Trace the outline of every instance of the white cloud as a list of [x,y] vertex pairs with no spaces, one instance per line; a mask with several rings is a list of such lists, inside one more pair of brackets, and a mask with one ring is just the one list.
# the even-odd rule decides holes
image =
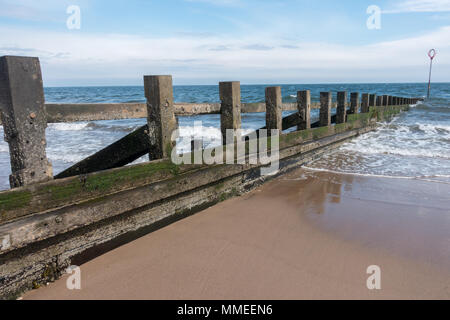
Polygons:
[[61,0],[56,2],[53,0],[0,0],[0,17],[4,17],[17,19],[31,21],[65,21],[67,15],[65,11],[66,8],[71,1],[67,0]]
[[79,82],[86,85],[93,84],[110,84],[112,80],[119,84],[124,79],[132,79],[133,83],[140,83],[143,74],[172,74],[176,83],[214,83],[220,80],[231,80],[236,79],[246,82],[295,82],[300,83],[323,82],[356,82],[421,81],[425,75],[428,61],[426,54],[430,48],[437,47],[438,51],[434,76],[435,80],[448,81],[450,72],[450,25],[430,33],[412,38],[366,45],[336,45],[318,42],[287,42],[275,37],[269,39],[266,34],[249,38],[240,38],[213,36],[205,37],[177,36],[165,38],[157,38],[120,34],[85,34],[77,32],[54,32],[0,27],[0,55],[13,54],[39,56],[43,66],[44,82],[51,85]]
[[450,0],[405,0],[393,6],[387,10],[383,10],[383,13],[397,13],[418,12],[446,12],[450,11]]

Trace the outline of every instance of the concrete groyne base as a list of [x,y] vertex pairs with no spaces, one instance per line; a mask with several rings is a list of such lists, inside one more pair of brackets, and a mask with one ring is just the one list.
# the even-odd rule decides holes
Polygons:
[[[336,174],[299,169],[277,178],[240,197],[230,199],[129,243],[81,265],[82,290],[67,290],[66,285],[67,276],[49,285],[25,294],[24,299],[317,299],[450,299],[450,258],[448,254],[448,235],[450,231],[449,206],[450,185],[415,180],[393,179]],[[381,270],[381,290],[368,290],[366,286],[367,275],[366,270],[369,265],[378,265]]]

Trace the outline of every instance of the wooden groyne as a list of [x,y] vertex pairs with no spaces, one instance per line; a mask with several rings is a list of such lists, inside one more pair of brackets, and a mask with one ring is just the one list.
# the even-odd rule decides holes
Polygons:
[[[40,66],[38,58],[6,56],[0,58],[0,106],[6,141],[9,145],[12,171],[10,178],[11,190],[0,192],[0,297],[13,298],[21,292],[54,280],[60,276],[68,266],[81,263],[92,257],[183,217],[231,197],[247,191],[269,179],[315,159],[352,138],[375,129],[377,121],[389,119],[420,99],[352,92],[349,101],[347,92],[339,92],[337,101],[333,104],[331,92],[321,92],[320,97],[320,116],[317,122],[311,122],[311,96],[309,90],[299,91],[294,115],[282,119],[281,87],[266,88],[266,128],[280,133],[277,147],[271,144],[272,138],[259,135],[260,129],[253,135],[238,139],[245,139],[246,155],[232,164],[175,164],[170,157],[175,147],[170,135],[177,129],[176,115],[180,113],[173,101],[172,76],[144,76],[146,125],[54,177],[46,153],[45,129],[50,118],[66,121],[81,120],[81,116],[68,116],[75,113],[83,114],[84,120],[99,120],[88,107],[72,112],[68,106],[66,115],[54,113],[50,116],[45,104]],[[221,131],[241,128],[240,82],[220,82],[219,87],[221,103],[218,109],[221,117]],[[261,174],[261,168],[267,167],[267,163],[249,161],[262,152],[251,148],[252,139],[266,143],[271,151],[279,152],[279,164],[277,173],[270,176]],[[141,164],[124,166],[146,153],[152,160]],[[128,117],[141,117],[143,111],[134,106],[136,113],[125,111]],[[194,148],[188,159],[208,150]],[[219,147],[225,157],[230,146],[224,145]],[[287,134],[281,132],[292,127],[296,130]],[[118,104],[113,114],[122,112]],[[100,118],[110,117],[107,110]],[[336,115],[331,114],[336,105]]]
[[[147,118],[147,103],[106,103],[84,104],[46,104],[47,118],[48,123],[70,122],[79,121],[112,120],[140,118]],[[220,103],[174,103],[175,115],[182,116],[210,114],[220,114]],[[241,109],[241,113],[248,113],[265,112],[265,103],[243,103]],[[297,106],[295,103],[285,103],[282,110],[291,111],[296,110]],[[319,108],[318,103],[312,107]]]

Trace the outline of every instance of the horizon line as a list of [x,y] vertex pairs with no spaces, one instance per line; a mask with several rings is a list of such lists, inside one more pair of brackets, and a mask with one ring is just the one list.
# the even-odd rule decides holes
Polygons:
[[[292,85],[343,85],[366,84],[370,85],[397,84],[421,84],[428,85],[428,82],[325,82],[321,83],[241,83],[240,86],[250,86],[273,85],[279,86]],[[72,85],[48,86],[44,86],[44,88],[79,88],[102,87],[143,87],[143,84],[137,85],[131,85]],[[188,86],[218,86],[219,83],[215,84],[173,84],[173,87]],[[450,81],[438,82],[433,82],[430,84],[450,84]],[[239,81],[237,80],[230,80],[233,81]],[[227,80],[222,82],[228,82]]]

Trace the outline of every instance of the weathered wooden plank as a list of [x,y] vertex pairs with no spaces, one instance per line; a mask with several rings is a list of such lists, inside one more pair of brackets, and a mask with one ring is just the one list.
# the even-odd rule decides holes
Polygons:
[[[47,116],[47,122],[50,123],[103,120],[117,120],[122,119],[145,118],[147,117],[146,103],[117,103],[95,104],[58,104],[50,103],[46,104]],[[175,114],[182,116],[205,114],[220,114],[220,103],[175,103]],[[265,112],[265,103],[242,103],[241,113],[252,113]],[[296,110],[296,103],[283,103],[283,111]],[[312,108],[317,108],[319,105],[312,105]]]
[[117,141],[72,166],[55,176],[56,180],[57,179],[109,169],[120,167],[132,162],[141,157],[149,153],[151,147],[147,132],[149,126],[145,125],[136,130]]

